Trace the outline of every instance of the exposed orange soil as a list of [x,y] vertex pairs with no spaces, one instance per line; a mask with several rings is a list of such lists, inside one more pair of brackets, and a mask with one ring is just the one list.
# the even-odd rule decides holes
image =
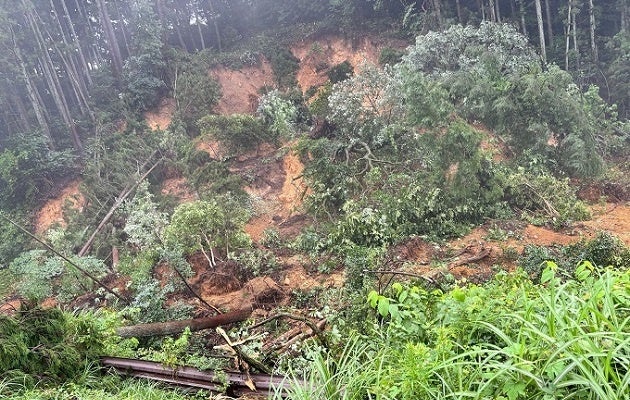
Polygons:
[[162,195],[170,196],[176,199],[180,203],[191,202],[198,199],[197,195],[188,185],[185,178],[177,177],[165,179],[161,184],[160,191]]
[[147,124],[152,130],[167,129],[171,122],[174,113],[176,108],[176,104],[174,99],[170,98],[164,98],[156,110],[149,111],[145,113],[145,119]]
[[44,233],[56,223],[65,228],[66,222],[64,219],[64,208],[67,207],[81,212],[85,203],[85,198],[79,191],[80,181],[76,180],[67,185],[56,197],[47,201],[41,209],[37,212],[35,220],[35,233],[40,234]]
[[377,64],[381,49],[386,46],[403,47],[403,42],[397,43],[384,43],[368,36],[354,41],[336,36],[326,35],[314,41],[309,40],[298,43],[291,47],[291,51],[300,62],[300,67],[296,78],[303,92],[312,87],[316,87],[325,83],[328,79],[327,73],[330,68],[347,60],[355,70],[360,69],[361,65],[366,63]]
[[226,115],[234,114],[253,113],[257,107],[261,89],[266,86],[272,87],[274,84],[274,78],[272,69],[268,61],[263,58],[258,65],[244,67],[239,70],[234,70],[221,66],[212,69],[210,73],[218,82],[221,86],[222,96],[215,108],[215,112]]
[[[245,227],[245,231],[251,236],[254,241],[260,241],[265,230],[272,227],[283,233],[297,233],[288,231],[295,224],[305,220],[301,209],[303,196],[307,193],[307,188],[301,177],[303,166],[296,154],[290,150],[287,154],[273,162],[260,166],[256,170],[261,173],[260,179],[256,179],[253,183],[245,188],[252,198],[255,208],[255,214]],[[268,148],[266,157],[272,156]]]
[[[541,246],[566,245],[594,238],[598,231],[606,231],[620,238],[626,245],[630,245],[630,204],[614,204],[610,203],[603,206],[593,206],[593,220],[573,224],[571,228],[561,232],[557,232],[549,228],[526,225],[521,228],[515,227],[510,238],[504,241],[492,241],[487,238],[489,230],[487,226],[478,227],[465,237],[450,242],[443,246],[432,245],[420,239],[411,239],[393,251],[396,256],[396,262],[390,262],[391,270],[397,270],[403,266],[405,271],[422,275],[430,280],[449,272],[457,279],[464,279],[472,281],[485,281],[495,273],[497,268],[510,269],[515,267],[515,260],[507,256],[509,251],[521,254],[527,244]],[[441,260],[437,265],[435,260]]]

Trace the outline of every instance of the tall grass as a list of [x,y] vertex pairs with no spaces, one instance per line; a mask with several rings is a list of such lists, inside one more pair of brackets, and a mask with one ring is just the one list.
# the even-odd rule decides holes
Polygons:
[[[563,282],[556,277],[553,264],[545,270],[540,285],[517,288],[520,298],[510,307],[493,309],[498,315],[489,322],[485,320],[471,320],[465,315],[460,320],[435,318],[427,329],[432,339],[422,342],[412,337],[405,340],[398,331],[395,335],[385,334],[382,341],[378,334],[365,338],[356,337],[348,342],[338,358],[328,353],[316,358],[303,386],[296,385],[290,394],[289,399],[473,399],[530,400],[571,399],[630,400],[630,272],[609,269],[595,275],[591,264],[582,264],[576,272],[577,279]],[[486,295],[500,299],[509,297],[489,284]],[[436,307],[442,310],[454,300],[447,292]],[[458,333],[467,330],[476,332],[465,342],[456,342],[463,337]],[[429,305],[416,304],[415,307],[428,307],[422,310],[430,315]],[[482,310],[479,314],[485,316],[493,310]],[[388,332],[396,328],[392,320]],[[479,293],[479,287],[470,293]]]

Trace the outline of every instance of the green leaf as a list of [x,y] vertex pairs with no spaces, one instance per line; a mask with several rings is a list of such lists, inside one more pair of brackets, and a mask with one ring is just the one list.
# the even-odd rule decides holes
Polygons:
[[387,297],[381,296],[381,297],[378,301],[378,311],[381,316],[384,317],[388,316],[390,308],[390,301]]
[[373,291],[370,291],[367,297],[367,301],[371,308],[376,308],[377,303],[379,299],[379,295],[375,290],[371,290]]

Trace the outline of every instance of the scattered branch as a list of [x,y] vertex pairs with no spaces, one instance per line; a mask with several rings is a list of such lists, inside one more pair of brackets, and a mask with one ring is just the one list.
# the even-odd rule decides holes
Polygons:
[[128,299],[119,294],[115,292],[98,279],[91,274],[89,272],[78,265],[56,250],[50,245],[27,230],[1,213],[0,212],[0,217],[1,217],[38,242],[44,246],[53,253],[61,258],[65,261],[70,265],[79,271],[106,291],[114,296],[127,305],[131,302]]
[[238,346],[245,342],[241,342],[233,343],[223,328],[217,327],[216,330],[222,337],[225,341],[226,345],[215,346],[214,349],[220,349],[227,350],[253,367],[260,371],[264,373],[270,374],[272,373],[271,369],[258,360],[250,356],[241,350]]
[[286,318],[303,322],[310,328],[320,341],[325,347],[329,347],[328,342],[322,330],[323,324],[319,326],[322,321],[316,323],[305,317],[298,315],[284,312],[280,312],[272,316],[249,327],[250,330],[259,327],[279,318]]

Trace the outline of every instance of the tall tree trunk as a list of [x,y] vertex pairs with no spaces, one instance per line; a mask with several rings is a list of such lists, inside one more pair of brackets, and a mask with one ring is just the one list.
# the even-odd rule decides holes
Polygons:
[[591,50],[594,63],[598,63],[599,58],[598,55],[598,51],[595,39],[596,39],[595,35],[596,25],[593,0],[589,0],[589,12],[590,34]]
[[67,18],[67,24],[70,30],[72,42],[78,53],[81,62],[82,68],[82,74],[87,82],[88,86],[92,86],[93,83],[90,72],[90,69],[85,57],[81,44],[78,39],[78,36],[75,30],[74,26],[74,22],[71,17],[68,11],[65,1],[61,1],[65,17]]
[[[189,51],[189,49],[185,41],[181,32],[181,26],[180,13],[177,7],[174,11],[175,15],[175,29],[180,45],[184,50]],[[187,22],[187,25],[189,25],[189,22]],[[163,0],[159,0],[157,1],[161,1]],[[166,26],[168,25],[163,25]]]
[[[209,8],[212,15],[211,17],[213,24],[217,41],[219,51],[222,51],[222,42],[219,28],[218,23],[218,19],[219,15],[215,13],[215,11],[212,0],[208,0]],[[433,1],[437,2],[440,0],[435,0]]]
[[554,37],[553,33],[552,12],[551,14],[550,0],[545,0],[546,25],[547,27],[547,35],[548,43],[551,44],[553,43],[553,37]]
[[[575,2],[574,4],[573,11],[571,15],[572,19],[572,36],[574,48],[574,50],[576,57],[576,69],[580,69],[580,53],[578,45],[577,34],[577,13],[579,10],[576,11]],[[570,0],[573,1],[575,0]]]
[[620,24],[620,28],[621,32],[625,33],[629,31],[628,30],[630,25],[630,3],[626,0],[622,0],[620,6],[620,17],[621,19]]
[[121,53],[111,21],[107,7],[104,0],[96,0],[99,10],[102,27],[105,33],[110,52],[112,63],[113,72],[115,76],[120,77],[123,65]]
[[542,10],[541,4],[540,0],[534,0],[536,11],[539,36],[541,55],[543,63],[546,64],[547,60],[546,53],[546,49],[544,32],[544,28]]
[[495,12],[496,16],[497,22],[501,23],[501,17],[500,4],[500,0],[495,0],[495,4],[496,14]]
[[[60,49],[56,42],[49,31],[45,29],[49,39],[63,63],[69,78],[71,86],[75,95],[76,100],[83,115],[88,115],[92,121],[94,121],[94,117],[90,109],[87,99],[87,86],[78,71],[77,64],[73,54]],[[55,10],[53,0],[50,0],[51,7],[55,12],[56,19],[58,23],[58,27],[65,49],[72,49],[73,46],[71,46],[67,39],[58,14]],[[42,27],[46,28],[46,24],[42,20],[40,16],[36,13]]]
[[565,41],[566,39],[565,50],[565,70],[569,72],[569,61],[570,41],[572,16],[573,10],[572,11],[573,5],[573,0],[568,0],[568,7],[566,25],[566,35]]
[[24,104],[22,97],[12,92],[9,94],[9,98],[13,106],[16,110],[17,114],[16,120],[20,129],[24,132],[28,132],[31,131],[31,125],[28,119],[28,113]]
[[460,0],[456,0],[456,9],[458,21],[458,23],[463,24],[462,14],[461,3],[460,5]]
[[28,73],[27,67],[21,53],[20,49],[15,40],[13,29],[9,28],[12,39],[13,47],[13,52],[19,64],[21,73],[26,86],[28,96],[39,126],[47,140],[47,144],[51,150],[55,149],[54,141],[53,141],[49,126],[45,117],[42,104],[38,95],[37,90]]
[[433,5],[435,12],[438,25],[438,26],[440,29],[443,25],[443,21],[442,17],[440,0],[433,0]]
[[493,22],[497,22],[496,12],[495,5],[495,0],[488,0],[488,7],[490,11],[490,20]]
[[25,10],[25,14],[29,24],[35,36],[37,45],[42,58],[40,58],[43,72],[49,86],[51,94],[64,123],[71,133],[75,149],[81,156],[83,153],[83,146],[81,141],[75,124],[69,110],[68,104],[51,58],[48,52],[48,48],[35,18],[34,12],[34,8],[30,0],[21,0]]
[[113,0],[114,6],[116,11],[117,17],[120,22],[121,29],[120,30],[122,34],[123,40],[124,45],[127,56],[131,54],[130,49],[128,38],[128,35],[124,21],[124,17],[116,0]]
[[[95,68],[103,63],[103,59],[101,56],[100,50],[98,47],[97,41],[93,40],[88,42],[85,54],[92,58],[88,60],[91,65],[91,69]],[[90,37],[96,37],[100,35],[100,31],[98,34],[93,25],[94,24],[93,20],[83,8],[84,1],[75,0],[75,6],[86,25],[88,33]],[[77,38],[78,41],[78,35]]]
[[199,36],[201,45],[201,49],[199,50],[205,50],[206,47],[202,29],[201,26],[200,20],[198,18],[196,22],[196,23]]
[[528,33],[526,24],[525,13],[525,9],[524,0],[518,0],[519,6],[519,13],[520,15],[522,32],[524,36],[528,37]]

